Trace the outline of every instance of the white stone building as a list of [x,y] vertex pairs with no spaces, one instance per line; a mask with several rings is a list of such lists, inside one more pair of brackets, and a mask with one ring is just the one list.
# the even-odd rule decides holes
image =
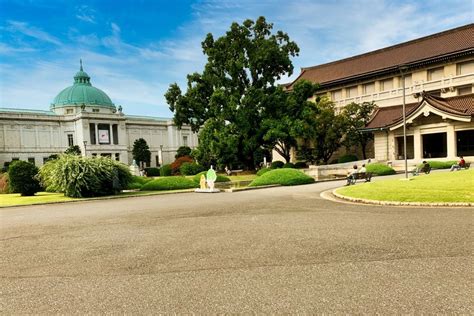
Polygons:
[[197,134],[193,133],[189,127],[184,126],[181,130],[174,126],[171,119],[155,117],[124,115],[121,106],[116,107],[106,93],[92,86],[88,74],[83,71],[82,62],[80,70],[74,77],[74,83],[60,92],[56,97],[50,107],[50,111],[19,109],[0,108],[0,167],[6,162],[19,159],[32,162],[40,167],[50,155],[64,152],[70,145],[78,145],[85,156],[107,156],[127,164],[132,162],[132,151],[134,140],[144,138],[150,148],[152,155],[150,167],[172,162],[178,146],[196,147],[198,143]]

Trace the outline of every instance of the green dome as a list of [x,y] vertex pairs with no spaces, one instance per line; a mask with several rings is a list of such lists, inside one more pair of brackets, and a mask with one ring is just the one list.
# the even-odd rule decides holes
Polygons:
[[83,104],[87,106],[93,106],[113,108],[115,109],[115,106],[106,93],[99,89],[92,86],[90,82],[90,78],[88,74],[82,70],[82,60],[81,62],[80,70],[74,77],[74,83],[73,85],[62,90],[54,99],[51,108],[55,108],[67,106],[82,106]]

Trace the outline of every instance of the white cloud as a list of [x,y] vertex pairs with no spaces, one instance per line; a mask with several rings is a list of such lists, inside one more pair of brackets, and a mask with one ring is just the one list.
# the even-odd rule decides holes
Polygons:
[[38,39],[38,40],[51,43],[57,45],[61,45],[61,41],[55,37],[45,32],[38,28],[30,26],[28,23],[16,21],[8,21],[9,26],[8,29],[12,32],[19,32],[27,36]]
[[91,7],[84,5],[76,7],[77,15],[76,13],[76,18],[77,18],[82,21],[90,23],[96,24],[95,17],[95,9],[94,11]]

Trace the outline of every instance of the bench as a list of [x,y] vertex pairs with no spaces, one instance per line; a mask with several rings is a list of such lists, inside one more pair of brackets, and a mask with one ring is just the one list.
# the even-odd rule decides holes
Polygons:
[[227,175],[228,176],[235,175],[239,173],[239,172],[243,172],[243,169],[235,170],[226,169],[225,171]]
[[361,173],[356,173],[349,176],[348,177],[348,184],[355,184],[357,180],[365,179],[365,182],[370,182],[372,177],[372,173],[370,172],[363,172]]
[[463,169],[468,170],[470,167],[471,163],[470,162],[466,162],[462,168],[460,169]]

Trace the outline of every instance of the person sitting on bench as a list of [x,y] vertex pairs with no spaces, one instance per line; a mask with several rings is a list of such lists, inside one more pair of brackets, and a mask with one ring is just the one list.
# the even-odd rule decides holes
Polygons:
[[355,165],[354,164],[353,169],[351,169],[348,173],[348,175],[346,179],[347,179],[347,184],[345,185],[350,185],[354,179],[354,175],[358,173],[357,165]]
[[367,171],[365,166],[367,165],[363,164],[361,168],[359,169],[358,173],[366,173]]
[[464,156],[460,156],[460,160],[458,164],[453,164],[451,167],[450,171],[459,170],[465,167],[466,162],[465,161],[463,157]]
[[426,174],[430,173],[431,169],[431,168],[430,164],[426,161],[424,161],[422,162],[422,166],[421,168],[417,167],[412,171],[414,176],[420,175],[419,174],[420,172],[424,172]]

